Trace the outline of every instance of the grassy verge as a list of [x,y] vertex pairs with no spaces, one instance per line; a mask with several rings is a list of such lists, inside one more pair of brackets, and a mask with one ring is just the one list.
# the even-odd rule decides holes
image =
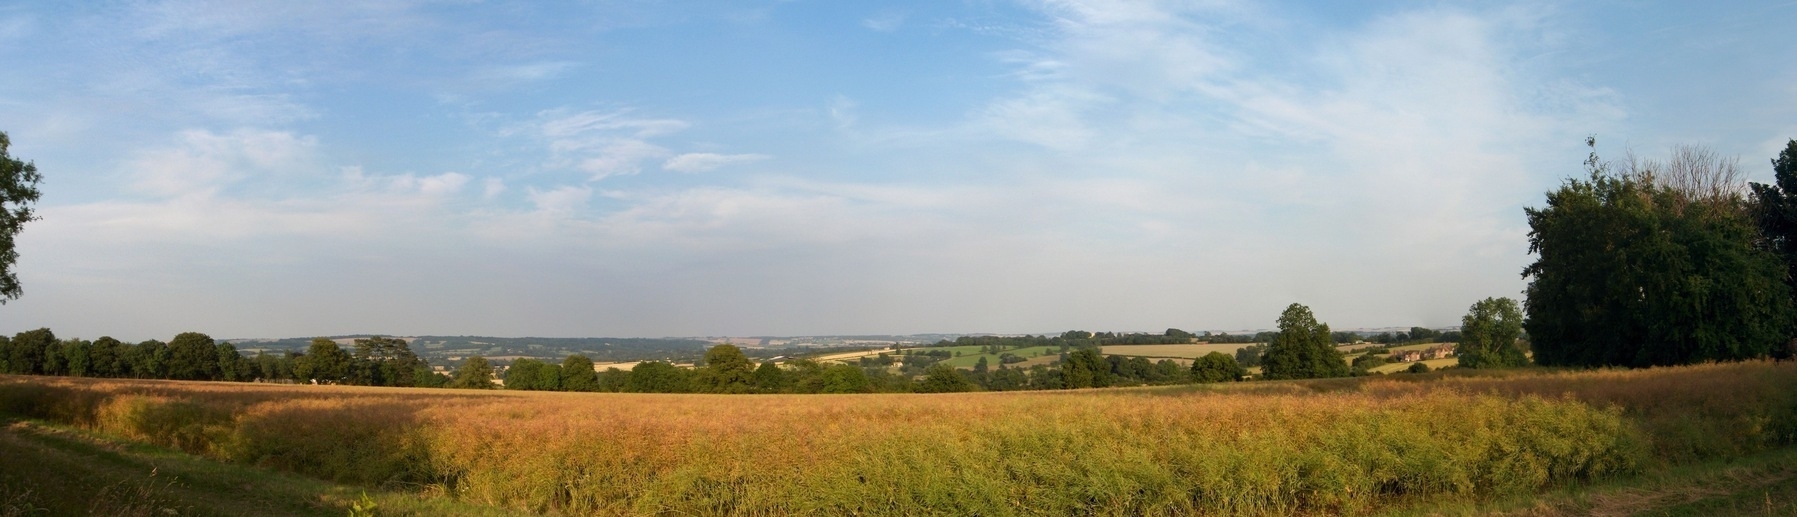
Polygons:
[[374,490],[328,483],[303,476],[214,461],[164,448],[117,440],[68,427],[36,421],[0,419],[0,516],[61,515],[158,516],[173,515],[343,515],[366,494],[380,515],[466,515],[499,514],[494,510],[457,503],[444,498],[424,498],[414,494]]

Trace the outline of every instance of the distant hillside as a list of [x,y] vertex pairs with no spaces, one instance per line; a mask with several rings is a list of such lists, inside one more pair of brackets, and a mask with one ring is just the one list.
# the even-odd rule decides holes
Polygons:
[[[609,337],[575,338],[503,337],[480,336],[401,336],[409,341],[414,352],[436,365],[457,361],[466,356],[478,355],[498,359],[517,357],[532,357],[559,360],[571,354],[583,354],[597,362],[627,362],[651,360],[690,360],[701,355],[710,343],[704,340],[681,338],[615,338]],[[272,352],[305,351],[313,337],[272,339],[226,339],[247,353],[266,350]],[[328,336],[347,348],[358,338],[365,338],[371,335]]]

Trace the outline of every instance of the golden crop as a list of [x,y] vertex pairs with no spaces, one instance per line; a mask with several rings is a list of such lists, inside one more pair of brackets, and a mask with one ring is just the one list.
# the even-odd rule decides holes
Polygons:
[[1540,370],[1469,376],[1252,383],[1171,388],[924,395],[683,395],[464,391],[0,376],[0,411],[52,420],[230,461],[298,472],[335,481],[409,488],[502,507],[566,514],[1192,514],[1352,513],[1421,499],[1486,497],[1522,493],[1670,462],[1753,451],[1792,442],[1797,423],[1797,365],[1744,363],[1627,371],[1557,372]]

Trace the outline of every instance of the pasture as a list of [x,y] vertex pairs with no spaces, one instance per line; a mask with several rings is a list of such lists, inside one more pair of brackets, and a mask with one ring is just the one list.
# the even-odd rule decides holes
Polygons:
[[1530,370],[1102,390],[911,395],[679,395],[437,390],[0,376],[0,412],[124,441],[167,447],[244,468],[279,470],[326,482],[506,511],[570,514],[979,514],[983,515],[1360,514],[1427,504],[1504,500],[1687,464],[1763,453],[1797,442],[1797,364],[1743,363],[1642,370],[1564,371]]
[[1219,352],[1233,357],[1237,350],[1255,343],[1229,343],[1221,344],[1199,343],[1197,344],[1164,344],[1142,345],[1111,345],[1102,347],[1102,353],[1107,355],[1139,356],[1154,359],[1168,358],[1191,359],[1198,358],[1213,352]]

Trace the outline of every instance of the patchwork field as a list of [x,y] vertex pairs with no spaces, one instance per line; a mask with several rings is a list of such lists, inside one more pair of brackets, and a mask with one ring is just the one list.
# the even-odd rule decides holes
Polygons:
[[[172,448],[239,468],[285,471],[337,486],[363,487],[386,499],[409,493],[424,514],[465,505],[509,511],[569,514],[845,514],[920,515],[1358,514],[1456,502],[1480,504],[1658,472],[1683,465],[1763,454],[1797,441],[1797,364],[1747,363],[1644,370],[1570,372],[1533,370],[1129,389],[920,395],[680,395],[462,391],[0,376],[0,413],[113,440]],[[313,505],[345,505],[343,488],[336,495]]]
[[1236,351],[1254,343],[1212,344],[1168,344],[1146,345],[1114,345],[1102,347],[1105,355],[1139,356],[1153,358],[1177,358],[1192,359],[1206,355],[1213,352],[1219,352],[1233,356]]

